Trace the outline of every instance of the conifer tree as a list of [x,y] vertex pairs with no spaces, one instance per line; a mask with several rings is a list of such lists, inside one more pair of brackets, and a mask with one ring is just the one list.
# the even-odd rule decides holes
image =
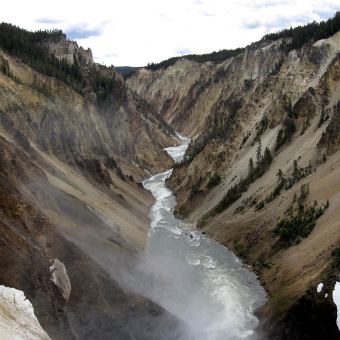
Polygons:
[[258,172],[261,174],[262,172],[263,159],[262,154],[262,147],[261,140],[259,140],[258,147],[256,153],[256,164]]
[[266,147],[263,158],[263,165],[265,169],[269,168],[269,167],[271,164],[273,159],[270,151],[268,147]]
[[253,180],[254,172],[255,171],[254,168],[254,163],[252,158],[249,159],[248,170],[248,177],[252,183]]

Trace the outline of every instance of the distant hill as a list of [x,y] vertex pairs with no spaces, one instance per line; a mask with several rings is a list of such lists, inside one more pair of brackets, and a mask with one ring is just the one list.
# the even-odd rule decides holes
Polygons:
[[115,67],[115,69],[117,73],[122,75],[137,71],[143,68],[144,67],[139,67],[123,66],[118,66],[120,67]]
[[217,52],[215,51],[211,53],[203,54],[191,54],[180,56],[170,58],[159,63],[149,63],[145,68],[152,70],[157,70],[162,68],[166,68],[170,66],[175,64],[178,60],[183,58],[200,63],[203,63],[211,61],[214,62],[222,62],[229,58],[238,56],[245,51],[245,48],[237,48],[232,50],[225,49]]

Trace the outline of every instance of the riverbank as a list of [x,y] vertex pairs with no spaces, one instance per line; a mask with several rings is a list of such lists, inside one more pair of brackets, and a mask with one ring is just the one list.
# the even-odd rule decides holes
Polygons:
[[[339,338],[339,331],[336,324],[337,309],[332,298],[332,294],[335,284],[339,279],[339,269],[332,266],[336,259],[332,255],[332,251],[339,246],[340,196],[340,168],[339,164],[340,155],[337,153],[328,157],[327,162],[318,166],[314,172],[300,182],[298,187],[282,191],[279,197],[266,205],[258,212],[251,204],[260,191],[262,197],[266,197],[272,190],[272,186],[265,179],[261,179],[251,185],[246,193],[228,209],[207,222],[201,230],[209,236],[227,247],[243,258],[247,268],[251,268],[258,277],[268,295],[268,302],[256,312],[261,321],[259,328],[268,339],[274,337],[292,339],[306,335],[323,334],[329,334],[331,338]],[[317,221],[315,227],[309,236],[289,247],[283,245],[278,242],[279,237],[274,229],[281,218],[286,217],[296,195],[299,198],[301,185],[309,185],[309,192],[304,206],[314,206],[316,201],[323,209],[329,201],[329,206]],[[185,221],[194,223],[196,218],[206,210],[206,202],[216,194],[213,190],[205,197],[198,197],[191,203],[195,210]],[[273,169],[268,172],[267,176],[276,178],[275,174],[283,163],[278,162]],[[320,282],[325,283],[322,295],[317,292],[317,287]],[[321,320],[310,326],[310,320],[315,318]]]
[[[251,339],[255,336],[254,329],[259,323],[253,312],[265,302],[265,295],[254,274],[242,267],[241,261],[228,249],[190,226],[189,228],[181,221],[174,217],[173,213],[176,201],[170,190],[166,186],[166,180],[171,174],[172,170],[167,171],[153,176],[143,182],[145,188],[151,190],[156,199],[155,203],[150,212],[151,226],[146,252],[147,260],[154,271],[153,276],[157,279],[152,282],[152,290],[148,284],[143,294],[155,301],[182,321],[187,328],[180,338],[199,340],[240,339]],[[174,159],[180,160],[186,150],[183,146],[166,149]],[[184,143],[189,143],[188,138]]]

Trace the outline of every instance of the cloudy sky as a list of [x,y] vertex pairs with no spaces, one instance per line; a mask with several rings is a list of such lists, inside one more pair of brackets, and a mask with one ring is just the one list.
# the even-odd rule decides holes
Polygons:
[[11,0],[2,4],[0,20],[32,31],[57,28],[66,33],[69,39],[77,41],[80,47],[91,48],[96,62],[111,66],[143,66],[152,62],[159,62],[174,56],[193,53],[199,54],[245,46],[260,39],[265,34],[315,21],[326,20],[334,15],[340,8],[339,0],[147,0],[118,0],[77,1],[73,0],[43,1]]

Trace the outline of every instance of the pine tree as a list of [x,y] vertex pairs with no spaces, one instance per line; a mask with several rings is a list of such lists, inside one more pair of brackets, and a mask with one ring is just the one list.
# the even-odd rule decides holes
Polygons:
[[262,151],[262,147],[261,140],[259,140],[258,149],[257,147],[256,156],[256,169],[258,177],[260,177],[263,173],[263,162]]
[[256,164],[258,168],[261,168],[262,166],[262,147],[261,140],[259,140],[258,147],[256,153]]
[[280,169],[279,168],[277,175],[276,175],[278,178],[278,184],[281,185],[284,181],[285,180],[283,174],[282,170]]
[[300,176],[300,172],[298,167],[298,163],[297,160],[294,160],[293,171],[293,176],[295,180],[299,180]]
[[263,158],[263,163],[264,169],[268,169],[271,164],[273,159],[270,151],[268,147],[266,147]]
[[248,177],[252,183],[253,180],[254,172],[255,169],[254,168],[254,163],[252,158],[249,159],[248,170]]

